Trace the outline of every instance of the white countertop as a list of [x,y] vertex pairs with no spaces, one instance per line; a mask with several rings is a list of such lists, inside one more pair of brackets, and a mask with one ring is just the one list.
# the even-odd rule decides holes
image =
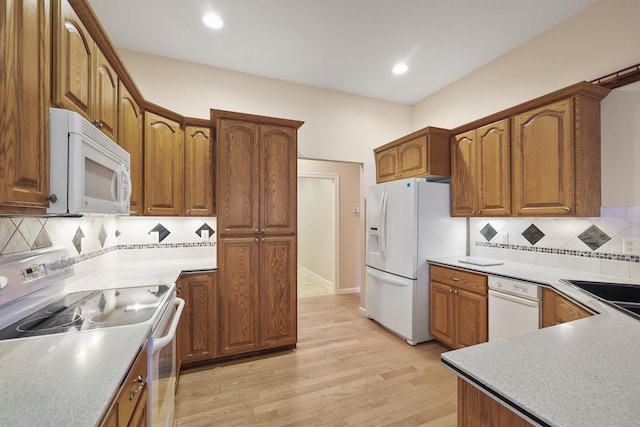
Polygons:
[[[148,338],[151,328],[149,323],[70,333],[0,341],[0,426],[76,426],[83,427],[96,425],[118,390],[136,356]],[[66,289],[70,291],[175,283],[182,272],[215,270],[215,259],[193,259],[163,260],[120,264],[115,267],[96,272],[80,280],[70,282]]]
[[599,313],[590,317],[517,336],[443,353],[442,362],[456,373],[536,424],[556,426],[637,426],[640,419],[640,362],[640,321],[619,311],[581,291],[560,282],[560,278],[632,283],[638,282],[611,277],[509,262],[500,265],[478,266],[460,262],[458,258],[428,260],[432,263],[533,282],[552,287]]

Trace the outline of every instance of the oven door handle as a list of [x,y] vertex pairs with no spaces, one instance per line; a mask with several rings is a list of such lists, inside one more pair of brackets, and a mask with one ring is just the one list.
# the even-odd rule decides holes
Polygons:
[[177,306],[176,312],[173,319],[168,333],[164,336],[157,339],[152,339],[152,347],[151,352],[154,352],[162,348],[168,344],[173,341],[176,331],[183,309],[185,305],[185,301],[181,298],[175,298],[175,303]]

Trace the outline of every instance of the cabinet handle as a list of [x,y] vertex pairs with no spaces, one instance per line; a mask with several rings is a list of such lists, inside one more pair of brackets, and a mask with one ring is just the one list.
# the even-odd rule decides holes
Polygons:
[[564,208],[565,212],[565,213],[569,213],[571,212],[571,208],[570,207],[566,207]]
[[148,207],[147,210],[148,213],[151,213],[152,212],[152,208],[150,207]]
[[102,122],[97,119],[95,119],[92,123],[95,127],[99,129],[103,129],[104,125]]
[[46,199],[52,203],[56,203],[58,198],[56,194],[50,194]]
[[255,234],[259,234],[260,232],[260,230],[256,228],[254,231]]
[[265,239],[263,236],[261,239],[261,242],[264,242],[265,240]]
[[180,295],[182,289],[182,285],[181,284],[177,286],[176,294],[179,295]]
[[138,393],[144,388],[145,384],[142,378],[142,375],[138,375],[136,382],[139,382],[140,384],[137,389],[131,392],[129,398],[129,400],[133,400],[136,394]]
[[451,288],[449,288],[449,292],[452,293],[453,293],[453,289]]
[[460,278],[453,276],[449,276],[449,279],[453,281],[460,281]]
[[186,214],[189,215],[191,210],[189,208],[187,209],[186,210]]
[[265,233],[265,229],[263,227],[260,231],[260,233],[264,234]]
[[256,238],[254,239],[257,244],[259,241],[259,240],[260,239]]
[[458,289],[454,290],[454,294],[456,294],[456,295],[460,292],[457,290]]

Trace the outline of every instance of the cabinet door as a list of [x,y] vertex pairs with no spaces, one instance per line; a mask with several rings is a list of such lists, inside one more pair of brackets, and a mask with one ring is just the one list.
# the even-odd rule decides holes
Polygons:
[[185,300],[185,307],[179,325],[177,356],[183,365],[194,362],[213,359],[216,354],[216,329],[218,328],[217,315],[216,285],[217,273],[209,274],[190,274],[181,277],[178,283],[178,296]]
[[88,120],[93,121],[91,108],[93,104],[93,83],[94,43],[86,29],[70,5],[67,0],[54,1],[55,8],[54,19],[54,50],[53,54],[55,62],[54,66],[53,89],[54,102],[57,106],[78,112]]
[[401,144],[398,148],[398,178],[415,177],[424,176],[428,174],[427,149],[427,135],[422,136]]
[[396,179],[398,175],[398,147],[393,147],[376,154],[377,183],[387,182]]
[[515,116],[514,121],[514,136],[512,150],[513,195],[514,213],[521,216],[561,215],[573,214],[575,208],[574,179],[573,118],[573,99],[568,99]]
[[49,190],[49,115],[48,111],[50,92],[50,27],[49,1],[25,1],[10,0],[0,2],[0,41],[1,45],[0,64],[0,214],[42,214],[48,205],[47,198]]
[[262,185],[260,192],[260,231],[266,235],[281,234],[292,234],[296,232],[297,224],[297,154],[296,131],[291,128],[268,125],[260,125],[261,158],[260,163],[261,181]]
[[137,103],[120,81],[119,88],[118,132],[117,141],[130,155],[132,189],[130,207],[132,214],[141,214],[143,209],[142,200],[143,166],[143,148],[142,132],[143,120],[141,111]]
[[478,209],[483,216],[502,216],[511,214],[511,206],[510,141],[509,118],[501,121],[479,128],[476,132],[478,167],[478,176],[477,180],[478,190]]
[[258,125],[246,122],[227,120],[219,120],[217,124],[217,159],[216,170],[218,184],[217,188],[218,232],[221,237],[228,234],[241,235],[254,235],[257,229],[259,233],[260,177],[258,172],[260,165],[259,156]]
[[460,289],[454,289],[455,301],[456,348],[460,348],[469,346],[488,341],[488,318],[487,297]]
[[268,237],[261,240],[260,247],[260,340],[261,348],[270,348],[295,344],[297,340],[297,276],[296,261],[297,257],[295,237]]
[[451,216],[471,216],[477,214],[477,177],[476,131],[473,130],[468,132],[458,135],[453,138],[451,149]]
[[145,112],[144,157],[144,197],[145,215],[161,215],[180,216],[183,211],[184,167],[184,142],[183,133],[178,123],[152,113]]
[[449,347],[454,347],[455,341],[455,321],[454,298],[453,289],[449,286],[437,282],[431,281],[430,286],[430,332],[433,337]]
[[108,136],[113,140],[117,140],[118,135],[117,131],[118,113],[118,78],[114,70],[100,51],[96,46],[95,51],[96,64],[94,68],[95,70],[95,82],[94,93],[95,107],[93,113],[93,119],[99,122],[98,127]]
[[213,148],[209,128],[193,127],[185,127],[185,191],[184,198],[186,215],[197,216],[214,216],[214,191],[215,185],[213,172]]
[[219,340],[218,351],[220,356],[226,356],[259,350],[259,274],[260,270],[259,249],[260,243],[258,239],[253,237],[246,238],[219,238],[218,243],[219,287]]

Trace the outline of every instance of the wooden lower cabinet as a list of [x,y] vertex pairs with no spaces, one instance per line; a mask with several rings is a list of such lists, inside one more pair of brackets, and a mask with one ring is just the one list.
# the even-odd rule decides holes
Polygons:
[[216,272],[209,273],[198,273],[182,275],[177,284],[177,295],[185,301],[185,307],[179,325],[177,343],[177,362],[179,371],[181,366],[196,362],[211,360],[215,358],[217,353],[216,346],[216,337],[219,324],[217,314],[217,281],[218,277]]
[[542,301],[542,328],[555,325],[591,316],[593,313],[580,306],[558,293],[554,290],[549,288],[543,288]]
[[284,237],[248,238],[223,238],[219,240],[218,245],[220,280],[219,293],[220,327],[218,351],[220,356],[229,356],[285,346],[294,345],[297,339],[297,290],[296,267],[296,241],[294,236]]
[[452,348],[461,348],[488,341],[488,315],[487,282],[487,276],[439,266],[431,265],[430,282],[430,332],[435,339]]
[[458,378],[458,416],[457,425],[460,427],[467,427],[471,426],[478,427],[528,427],[533,425],[518,415],[471,384],[461,378]]
[[148,389],[146,384],[148,369],[147,347],[146,344],[139,353],[119,391],[118,392],[114,401],[104,418],[100,426],[111,427],[146,426],[148,423]]

